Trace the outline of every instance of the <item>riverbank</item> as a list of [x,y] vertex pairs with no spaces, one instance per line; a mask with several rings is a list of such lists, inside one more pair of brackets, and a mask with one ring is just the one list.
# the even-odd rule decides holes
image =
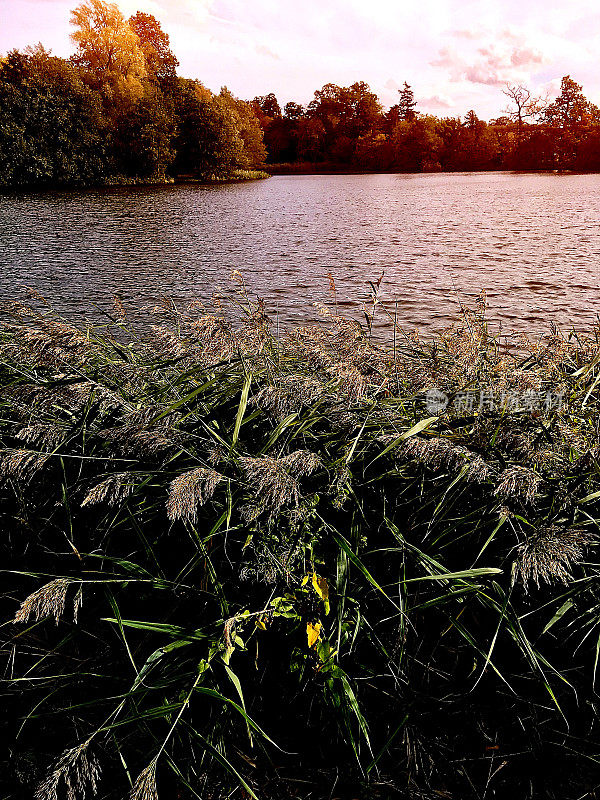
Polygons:
[[297,326],[282,335],[246,293],[243,289],[231,304],[180,312],[167,300],[154,309],[152,335],[140,338],[127,322],[128,310],[117,300],[109,327],[79,329],[47,310],[12,304],[0,332],[2,514],[7,535],[1,545],[5,574],[3,647],[12,653],[13,669],[5,684],[5,729],[13,742],[2,780],[31,794],[38,780],[101,780],[102,791],[127,794],[130,778],[150,796],[187,796],[187,786],[208,799],[236,790],[268,800],[310,797],[418,797],[515,796],[526,779],[534,797],[575,799],[596,784],[593,685],[599,602],[597,551],[600,506],[598,333],[526,342],[527,352],[512,356],[489,335],[481,304],[430,343],[398,333],[387,350],[372,344],[369,328],[322,308],[324,325]]
[[143,177],[114,176],[99,182],[87,184],[77,183],[35,184],[0,185],[0,194],[37,191],[77,191],[83,189],[119,188],[135,188],[169,186],[176,184],[186,184],[213,185],[227,183],[240,183],[266,179],[270,177],[269,173],[261,169],[245,170],[239,169],[225,175],[206,176],[201,178],[190,175]]
[[195,183],[207,185],[222,183],[233,183],[266,179],[270,177],[270,173],[262,169],[254,169],[252,170],[234,170],[231,174],[224,176],[216,176],[205,178],[197,178],[191,175],[178,175],[173,182],[186,184],[191,183]]

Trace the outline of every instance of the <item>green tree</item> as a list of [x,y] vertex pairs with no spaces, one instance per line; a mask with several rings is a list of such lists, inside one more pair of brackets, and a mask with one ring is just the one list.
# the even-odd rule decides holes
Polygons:
[[104,180],[112,171],[112,162],[107,139],[107,123],[102,111],[101,98],[84,83],[74,65],[51,55],[39,47],[24,54],[13,50],[0,64],[0,185],[82,185]]
[[198,81],[179,79],[173,94],[174,108],[178,123],[178,131],[175,141],[176,156],[173,168],[177,174],[190,174],[200,178],[225,177],[234,169],[244,162],[244,142],[238,129],[236,116],[223,98],[214,96]]
[[392,167],[401,171],[413,172],[430,171],[439,169],[439,158],[442,145],[442,141],[437,132],[437,119],[425,116],[411,120],[401,120],[394,130],[389,140],[391,149]]
[[175,157],[174,140],[177,130],[177,121],[171,105],[157,86],[149,85],[141,99],[125,111],[119,118],[113,134],[113,148],[118,170],[124,174],[133,177],[150,178],[154,180],[164,179],[168,169]]
[[[343,154],[343,161],[351,157],[354,146],[349,148],[348,139],[355,144],[358,137],[365,135],[376,127],[380,118],[381,106],[377,97],[365,82],[357,82],[348,87],[340,87],[334,84],[327,84],[317,91],[307,109],[307,116],[320,123],[325,133],[325,152],[332,156]],[[309,130],[306,124],[302,129]]]

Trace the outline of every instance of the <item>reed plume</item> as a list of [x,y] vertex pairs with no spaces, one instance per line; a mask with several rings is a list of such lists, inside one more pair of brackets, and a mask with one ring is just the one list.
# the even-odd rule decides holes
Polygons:
[[[67,578],[57,578],[43,586],[28,596],[22,603],[13,620],[14,623],[27,623],[32,615],[37,620],[53,616],[57,625],[64,612],[68,588],[73,581]],[[74,617],[77,618],[77,610],[81,602],[81,594],[77,593],[74,603]]]
[[73,748],[67,750],[60,756],[53,770],[37,787],[34,794],[34,800],[60,800],[60,786],[64,785],[67,800],[82,800],[89,790],[92,795],[96,795],[101,772],[99,763],[96,757],[88,755],[88,749],[91,739]]
[[214,470],[209,468],[200,467],[189,471],[179,476],[172,481],[169,488],[169,494],[167,502],[167,513],[170,520],[183,519],[195,524],[197,520],[198,507],[207,502],[213,495],[223,476]]
[[513,580],[521,583],[526,587],[531,580],[539,587],[542,580],[548,583],[557,582],[568,584],[572,578],[570,568],[582,560],[586,548],[597,540],[597,536],[580,528],[562,528],[558,526],[552,526],[529,537],[527,541],[518,547],[517,556],[513,568]]

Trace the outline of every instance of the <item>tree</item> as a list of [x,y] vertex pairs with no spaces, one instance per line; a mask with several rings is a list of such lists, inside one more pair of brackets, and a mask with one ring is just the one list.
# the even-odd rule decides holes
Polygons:
[[237,132],[243,143],[243,150],[238,165],[244,168],[261,166],[264,162],[267,155],[263,140],[263,131],[251,104],[234,97],[228,89],[223,87],[219,96],[233,115],[235,120]]
[[327,84],[314,93],[314,98],[309,105],[307,111],[308,116],[320,120],[327,132],[331,133],[335,131],[339,135],[358,136],[363,135],[374,126],[380,114],[381,106],[377,97],[365,82],[357,82],[348,87],[340,87],[334,84]]
[[170,103],[167,103],[159,87],[150,84],[144,95],[136,104],[129,107],[119,118],[113,134],[113,145],[116,162],[119,172],[132,177],[151,178],[157,180],[164,179],[168,168],[173,161],[175,154],[173,143],[177,128],[175,116]]
[[591,127],[597,120],[600,113],[599,109],[587,100],[583,94],[581,85],[572,80],[569,76],[564,76],[561,82],[561,91],[558,97],[545,109],[544,118],[546,123],[552,130],[555,140],[555,156],[558,166],[562,168],[572,168],[576,163],[579,146]]
[[423,116],[411,121],[403,120],[399,122],[389,140],[391,145],[392,161],[392,168],[408,172],[430,171],[439,168],[439,154],[442,147],[442,141],[437,132],[435,118]]
[[416,103],[413,91],[410,85],[405,82],[403,88],[399,91],[398,114],[400,119],[408,121],[414,120],[417,114],[416,109]]
[[512,121],[517,123],[518,129],[518,141],[521,139],[524,121],[537,116],[540,112],[542,107],[542,103],[540,99],[532,96],[531,91],[522,85],[512,85],[507,83],[503,93],[513,104],[503,111]]
[[292,101],[290,101],[285,105],[284,110],[284,114],[285,118],[293,122],[296,122],[304,116],[305,112],[304,108],[302,105]]
[[273,118],[280,117],[281,115],[281,108],[274,93],[270,93],[264,96],[255,97],[253,102],[262,112],[265,116]]
[[110,101],[116,95],[134,101],[143,95],[143,80],[147,74],[144,55],[139,45],[139,39],[116,5],[107,3],[102,0],[87,0],[72,11],[71,23],[77,29],[70,35],[77,48],[75,62],[89,71],[93,82]]
[[174,171],[179,174],[190,174],[203,178],[227,176],[244,161],[244,143],[236,125],[236,117],[225,99],[212,95],[203,85],[196,81],[179,79],[173,95],[173,101],[178,123],[178,132],[175,142],[176,158],[174,164]]
[[316,162],[323,159],[325,154],[325,148],[326,130],[321,120],[313,117],[305,117],[298,121],[298,157],[302,160]]
[[104,180],[112,171],[110,150],[107,140],[107,128],[100,97],[83,82],[75,66],[59,58],[53,57],[40,47],[24,53],[13,51],[0,63],[0,185],[84,185]]
[[160,24],[153,15],[142,12],[138,12],[129,18],[129,25],[138,38],[140,48],[144,56],[146,69],[149,77],[158,81],[173,80],[176,76],[176,70],[179,62],[171,50],[169,37],[162,29]]
[[595,108],[583,95],[582,86],[573,81],[568,75],[561,79],[561,91],[559,95],[546,109],[545,118],[548,123],[556,127],[573,130],[586,124],[590,120],[590,115]]
[[[327,84],[317,91],[307,109],[306,116],[312,120],[319,122],[324,132],[324,153],[339,158],[344,154],[344,160],[351,156],[357,139],[371,131],[377,126],[380,116],[381,106],[377,97],[365,82],[357,82],[348,87],[340,87],[334,84]],[[317,126],[302,125],[300,137],[304,142],[306,133],[311,130],[311,136],[317,132]],[[314,138],[312,143],[305,152],[314,152]],[[304,150],[304,144],[298,144]],[[352,146],[348,145],[351,140]]]

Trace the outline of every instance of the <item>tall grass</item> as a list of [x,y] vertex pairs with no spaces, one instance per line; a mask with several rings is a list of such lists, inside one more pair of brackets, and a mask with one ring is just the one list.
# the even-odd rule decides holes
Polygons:
[[[73,327],[38,299],[6,307],[0,337],[3,606],[3,729],[9,746],[2,770],[4,797],[43,799],[91,797],[178,798],[590,798],[600,782],[596,674],[600,649],[600,591],[598,575],[600,341],[597,330],[584,337],[553,335],[506,349],[488,334],[483,305],[462,312],[456,326],[429,342],[396,329],[387,350],[371,339],[373,315],[381,311],[375,287],[365,326],[323,308],[324,323],[281,331],[243,291],[231,308],[215,303],[182,310],[167,302],[155,309],[151,335],[135,333],[119,303],[107,326]],[[448,393],[564,391],[564,405],[542,412],[522,407],[427,411],[423,394],[434,387]]]

